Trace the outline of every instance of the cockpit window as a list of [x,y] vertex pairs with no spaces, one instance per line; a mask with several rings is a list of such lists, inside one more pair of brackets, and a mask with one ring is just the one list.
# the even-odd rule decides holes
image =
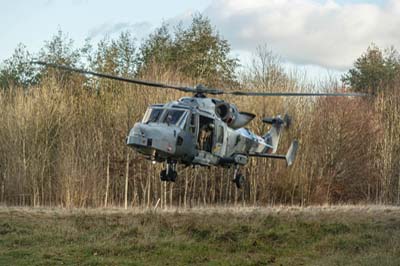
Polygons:
[[180,119],[184,113],[184,111],[180,110],[168,110],[164,118],[163,122],[169,124],[175,125]]
[[150,108],[147,110],[142,122],[145,123],[157,122],[159,119],[163,111],[163,109],[157,108]]

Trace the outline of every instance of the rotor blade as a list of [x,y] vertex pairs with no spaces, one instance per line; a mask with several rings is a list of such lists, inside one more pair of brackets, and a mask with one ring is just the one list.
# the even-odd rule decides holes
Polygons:
[[242,96],[272,96],[270,97],[279,96],[351,96],[355,97],[368,96],[370,95],[363,93],[310,93],[304,92],[306,93],[300,92],[299,93],[293,92],[261,92],[241,91],[225,91],[224,94],[228,94]]
[[177,86],[154,82],[145,81],[137,79],[127,78],[112,75],[103,73],[99,73],[87,70],[70,67],[65,65],[61,65],[39,61],[35,61],[30,63],[35,64],[36,64],[64,70],[83,74],[95,76],[108,79],[120,81],[137,84],[141,85],[154,87],[161,88],[175,89],[180,91],[189,92],[193,92],[197,91],[194,88]]

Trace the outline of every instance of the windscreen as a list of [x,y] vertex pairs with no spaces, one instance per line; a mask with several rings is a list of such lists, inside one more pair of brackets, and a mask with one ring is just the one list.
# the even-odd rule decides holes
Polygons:
[[169,124],[176,125],[177,123],[180,119],[184,113],[184,111],[180,110],[167,110],[167,112],[164,118],[164,121],[162,122]]
[[161,116],[163,109],[157,108],[149,108],[146,112],[144,117],[142,121],[144,123],[146,123],[157,122]]

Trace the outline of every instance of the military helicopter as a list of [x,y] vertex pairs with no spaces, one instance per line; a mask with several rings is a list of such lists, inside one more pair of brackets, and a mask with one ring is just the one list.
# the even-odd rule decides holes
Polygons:
[[75,68],[67,66],[37,61],[32,63],[93,76],[141,85],[165,89],[172,89],[194,94],[192,97],[184,97],[172,102],[161,104],[154,104],[148,107],[141,122],[136,122],[126,138],[127,145],[143,155],[147,159],[155,162],[166,163],[166,168],[160,172],[160,180],[175,182],[177,175],[177,163],[187,166],[211,166],[234,167],[234,174],[233,181],[237,187],[241,188],[245,180],[243,175],[240,171],[240,167],[246,165],[250,157],[258,157],[285,160],[288,166],[292,165],[295,159],[298,147],[298,141],[294,139],[285,155],[276,154],[282,130],[290,126],[291,120],[288,115],[268,118],[263,118],[262,122],[270,124],[271,128],[265,135],[259,136],[244,127],[255,118],[255,114],[239,111],[236,105],[217,98],[208,98],[207,95],[222,95],[226,94],[244,96],[365,96],[361,93],[312,93],[278,92],[228,91],[217,89],[208,88],[202,85],[191,87],[178,86],[122,77]]

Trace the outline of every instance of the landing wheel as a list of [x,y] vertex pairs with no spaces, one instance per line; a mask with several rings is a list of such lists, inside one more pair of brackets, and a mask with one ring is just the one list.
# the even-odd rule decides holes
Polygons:
[[165,169],[160,172],[160,177],[161,181],[168,181],[168,179],[167,174]]
[[166,169],[162,170],[160,173],[160,177],[161,181],[168,181],[175,182],[177,177],[176,164],[172,164],[168,163]]
[[177,172],[173,170],[169,172],[168,177],[168,181],[175,182],[177,177]]
[[240,189],[244,186],[245,180],[245,176],[240,173],[237,173],[234,178],[233,181],[238,189]]
[[238,189],[239,189],[243,187],[245,182],[245,179],[244,175],[242,175],[239,171],[239,166],[237,165],[236,164],[234,173],[234,177],[232,181],[232,183],[233,181]]

